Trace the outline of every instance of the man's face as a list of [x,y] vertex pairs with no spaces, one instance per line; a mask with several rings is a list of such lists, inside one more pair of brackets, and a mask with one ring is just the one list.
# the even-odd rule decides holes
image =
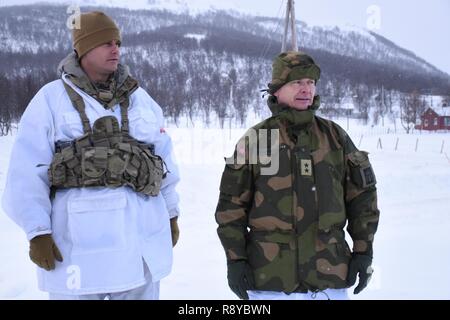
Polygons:
[[116,71],[119,63],[120,53],[120,42],[113,40],[91,50],[82,57],[82,63],[83,67],[88,68],[92,72],[99,76],[103,76],[108,75]]
[[315,84],[315,80],[307,78],[304,78],[299,80],[295,80],[287,83],[278,90],[274,94],[277,98],[279,103],[285,104],[295,109],[300,110],[305,110],[312,105],[316,89]]

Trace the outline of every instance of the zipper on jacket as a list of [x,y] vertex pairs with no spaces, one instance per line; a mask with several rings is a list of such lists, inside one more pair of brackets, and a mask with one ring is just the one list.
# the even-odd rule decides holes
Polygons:
[[297,168],[298,170],[297,161],[297,157],[295,153],[295,146],[292,150],[288,147],[288,155],[291,161],[292,179],[292,195],[294,196],[295,191],[297,200],[294,207],[294,201],[292,207],[293,226],[295,238],[295,270],[296,270],[295,274],[295,278],[296,288],[300,285],[299,268],[298,238],[297,225],[297,211],[298,203],[299,197],[298,199],[297,176]]

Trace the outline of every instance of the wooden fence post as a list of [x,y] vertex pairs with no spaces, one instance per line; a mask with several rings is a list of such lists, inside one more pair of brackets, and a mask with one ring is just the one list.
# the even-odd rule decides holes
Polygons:
[[379,146],[380,149],[382,149],[382,145],[381,138],[379,138],[378,141],[377,146],[377,150]]

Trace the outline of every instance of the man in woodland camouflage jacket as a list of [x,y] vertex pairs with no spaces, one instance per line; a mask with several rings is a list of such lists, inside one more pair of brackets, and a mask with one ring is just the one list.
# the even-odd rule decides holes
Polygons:
[[[320,77],[320,69],[311,57],[301,52],[290,51],[278,55],[273,62],[272,81],[269,85],[269,95],[268,103],[273,115],[250,129],[238,143],[233,157],[227,160],[220,186],[220,197],[215,215],[218,225],[218,234],[226,253],[228,270],[228,282],[231,289],[242,299],[313,299],[317,298],[348,299],[347,288],[353,285],[359,274],[359,282],[353,293],[358,293],[366,287],[372,273],[373,242],[379,219],[379,211],[377,207],[376,180],[366,152],[358,150],[344,130],[332,121],[318,117],[315,113],[320,104],[320,97],[315,95],[316,83]],[[344,228],[345,224],[354,244],[351,251],[346,241]],[[260,157],[253,157],[257,152]]]

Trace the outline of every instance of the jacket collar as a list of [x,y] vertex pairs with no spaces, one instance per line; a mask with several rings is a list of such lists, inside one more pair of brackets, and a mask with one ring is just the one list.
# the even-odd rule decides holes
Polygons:
[[299,128],[306,127],[310,126],[316,111],[320,106],[320,96],[316,95],[314,98],[313,103],[307,110],[297,110],[285,104],[280,104],[275,96],[270,96],[267,102],[273,116],[280,119],[283,122],[289,127],[295,127]]
[[106,108],[110,108],[122,101],[125,96],[129,96],[138,86],[137,81],[131,78],[128,67],[124,65],[119,64],[117,69],[111,76],[106,85],[99,86],[93,83],[81,67],[76,54],[75,53],[71,53],[61,61],[58,67],[58,75],[66,74],[72,83],[89,95],[93,97],[98,101]]

